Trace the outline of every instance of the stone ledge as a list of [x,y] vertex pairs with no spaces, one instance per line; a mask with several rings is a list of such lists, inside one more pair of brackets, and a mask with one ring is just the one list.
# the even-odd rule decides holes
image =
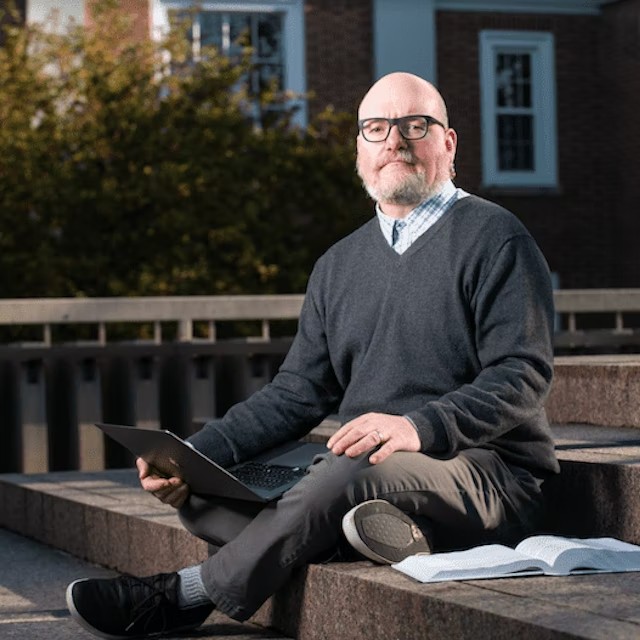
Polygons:
[[[636,612],[640,591],[640,574],[516,579],[422,585],[392,569],[365,562],[337,564],[313,565],[298,572],[292,581],[261,608],[251,621],[263,626],[272,626],[301,640],[334,640],[340,638],[371,640],[379,638],[471,640],[479,637],[527,640],[579,638],[593,640],[622,640],[640,637],[640,615]],[[0,524],[100,564],[136,574],[147,574],[177,569],[204,560],[208,548],[181,529],[173,510],[140,491],[132,469],[101,473],[57,473],[39,477],[14,475],[0,477]],[[635,471],[636,467],[619,464],[604,466]],[[585,463],[592,470],[600,465]]]
[[545,406],[551,423],[581,423],[604,426],[621,427],[640,427],[640,355],[618,355],[616,356],[577,356],[557,357],[554,364],[555,374],[550,393]]
[[104,472],[64,472],[31,475],[11,474],[0,475],[0,526],[70,553],[82,559],[127,573],[146,575],[164,571],[172,571],[201,562],[208,556],[208,545],[190,534],[182,527],[174,509],[140,490],[135,470],[117,470]]
[[[640,573],[560,578],[543,577],[422,585],[388,567],[378,567],[366,562],[314,565],[298,572],[292,581],[261,608],[252,621],[263,626],[272,626],[301,640],[334,640],[338,638],[373,640],[380,638],[468,640],[477,638],[533,640],[557,639],[622,640],[640,638],[640,616],[636,605],[640,598]],[[0,476],[0,525],[93,562],[125,572],[142,575],[174,570],[203,561],[208,553],[207,545],[183,530],[173,510],[140,490],[134,469],[92,473],[68,472],[32,475],[10,474]],[[590,425],[555,425],[554,431],[564,474],[545,484],[554,531],[571,535],[609,535],[640,543],[640,432],[633,429],[596,428]]]
[[354,640],[398,639],[407,640],[477,640],[484,637],[493,640],[566,640],[570,638],[588,640],[636,640],[640,635],[640,619],[637,604],[640,593],[640,574],[617,574],[564,577],[539,577],[444,583],[426,585],[418,583],[392,569],[362,562],[345,564],[311,565],[262,608],[251,621],[263,625],[271,625],[300,640],[334,640],[339,637]]

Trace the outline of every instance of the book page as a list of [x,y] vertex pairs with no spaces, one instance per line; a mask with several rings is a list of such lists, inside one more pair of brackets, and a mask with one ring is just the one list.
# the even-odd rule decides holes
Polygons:
[[485,545],[462,551],[412,556],[391,566],[421,582],[437,582],[453,580],[462,580],[483,579],[519,575],[540,575],[550,568],[544,561],[528,557],[511,548],[501,545]]
[[566,575],[574,571],[601,571],[605,572],[618,571],[640,571],[640,546],[635,545],[611,538],[599,538],[587,539],[565,538],[558,536],[533,536],[520,543],[516,549],[526,555],[538,558],[551,565],[552,569],[546,572],[552,575]]

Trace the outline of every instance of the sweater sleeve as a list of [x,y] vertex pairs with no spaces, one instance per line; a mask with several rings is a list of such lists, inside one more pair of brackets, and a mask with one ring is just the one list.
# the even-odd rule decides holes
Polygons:
[[470,305],[479,369],[475,379],[408,414],[416,426],[424,452],[451,455],[460,450],[485,444],[522,424],[535,422],[543,410],[543,403],[551,384],[553,368],[552,330],[553,324],[553,301],[548,266],[530,235],[522,234],[509,239],[499,249],[470,298]]
[[338,407],[341,394],[330,360],[321,312],[316,301],[315,288],[316,277],[312,274],[300,317],[296,337],[279,371],[271,382],[244,401],[233,406],[222,418],[211,421],[189,439],[193,446],[224,466],[242,461],[260,452],[287,441],[300,438]]

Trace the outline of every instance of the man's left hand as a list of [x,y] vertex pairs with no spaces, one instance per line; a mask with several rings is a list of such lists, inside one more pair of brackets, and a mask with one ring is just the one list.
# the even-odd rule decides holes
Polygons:
[[405,417],[378,413],[367,413],[345,424],[329,439],[327,446],[336,455],[344,454],[350,457],[356,457],[374,448],[380,446],[368,459],[373,464],[380,463],[395,451],[411,451],[416,452],[420,450],[420,441],[416,430],[412,423]]

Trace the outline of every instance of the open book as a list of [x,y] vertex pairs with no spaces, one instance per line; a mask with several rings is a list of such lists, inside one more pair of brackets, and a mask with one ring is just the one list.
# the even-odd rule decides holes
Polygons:
[[531,536],[518,544],[515,549],[497,544],[479,546],[468,550],[428,555],[415,555],[391,566],[421,582],[437,582],[459,580],[468,580],[535,575],[546,575],[559,576],[583,573],[600,573],[640,571],[640,546],[609,538],[578,539],[547,535]]

